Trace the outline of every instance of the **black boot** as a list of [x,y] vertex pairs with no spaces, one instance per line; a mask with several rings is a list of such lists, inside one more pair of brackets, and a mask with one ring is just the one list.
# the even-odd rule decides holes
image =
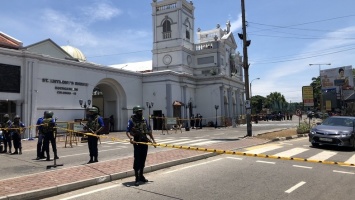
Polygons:
[[11,154],[12,152],[11,148],[10,148],[8,153]]
[[50,157],[49,152],[45,154],[47,155],[46,161],[50,161]]
[[11,149],[9,153],[12,155],[18,154],[18,149],[16,147],[15,152],[11,153]]
[[95,163],[94,162],[92,155],[91,157],[90,155],[90,159],[88,163],[87,164]]
[[98,162],[98,157],[97,156],[95,157],[94,158],[93,162]]
[[139,174],[139,181],[145,182],[149,182],[148,181],[143,175],[144,169],[140,169]]
[[6,148],[2,151],[0,152],[2,153],[7,153],[7,149]]
[[59,159],[58,155],[57,157],[57,152],[54,152],[54,159]]
[[44,152],[41,152],[39,158],[41,159],[45,159],[46,157],[44,154]]
[[139,186],[139,174],[138,170],[135,170],[135,186]]
[[22,152],[22,148],[19,148],[19,153],[21,156]]

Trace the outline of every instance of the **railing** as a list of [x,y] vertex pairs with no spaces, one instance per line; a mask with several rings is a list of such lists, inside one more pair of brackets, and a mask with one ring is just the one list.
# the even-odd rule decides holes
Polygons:
[[171,38],[171,32],[163,32],[163,39],[166,39]]
[[212,42],[211,43],[197,44],[195,46],[195,50],[197,51],[207,49],[216,49],[217,47],[218,46],[214,44],[217,44]]
[[160,11],[169,9],[173,9],[176,8],[176,3],[171,4],[157,7],[156,10],[156,11]]

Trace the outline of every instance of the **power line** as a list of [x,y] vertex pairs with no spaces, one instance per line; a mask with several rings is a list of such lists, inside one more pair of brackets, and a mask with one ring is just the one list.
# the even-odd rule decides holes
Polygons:
[[122,55],[136,53],[151,51],[152,50],[143,50],[141,51],[127,52],[121,53],[109,54],[99,55],[87,56],[87,58],[102,57],[107,56]]
[[[259,36],[268,37],[282,38],[297,39],[308,39],[306,40],[313,39],[324,39],[324,37],[299,37],[283,36],[275,36],[271,35],[255,34],[248,34],[251,35]],[[338,38],[332,37],[328,37],[325,39],[340,40],[354,40],[355,38]]]
[[[328,53],[330,51],[338,49],[342,49],[346,47],[354,47],[355,45],[355,44],[352,44],[348,45],[344,45],[328,49],[324,50],[315,51],[311,51],[298,54],[298,56],[299,56],[303,55],[308,56],[316,54]],[[294,54],[292,55],[286,55],[274,57],[270,57],[267,59],[257,59],[253,61],[255,62],[266,62],[272,60],[284,58],[296,56]]]
[[[351,14],[351,15],[342,16],[338,17],[330,18],[322,20],[319,20],[307,22],[296,24],[285,26],[278,26],[270,29],[266,29],[258,31],[257,32],[269,30],[272,30],[276,28],[278,29],[281,28],[290,28],[295,26],[299,26],[309,24],[317,23],[327,21],[335,20],[344,18],[353,17],[355,16],[355,14]],[[248,22],[250,23],[259,24],[256,22]],[[271,26],[270,24],[269,26]]]
[[321,56],[334,54],[346,51],[354,50],[355,48],[355,47],[353,48],[343,50],[335,51],[336,52],[325,53],[317,55],[311,56],[305,56],[305,57],[289,59],[276,61],[268,62],[264,62],[256,63],[258,62],[253,63],[253,65],[262,64],[267,64],[278,63],[294,61],[298,60],[302,60],[316,57],[320,57]]

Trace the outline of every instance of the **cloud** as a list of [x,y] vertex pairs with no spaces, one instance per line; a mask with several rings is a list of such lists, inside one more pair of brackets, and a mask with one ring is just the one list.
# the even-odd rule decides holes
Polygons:
[[80,46],[88,45],[90,46],[94,46],[98,43],[94,35],[90,32],[84,24],[77,21],[72,17],[68,16],[64,14],[51,9],[46,9],[42,18],[45,28],[49,30],[53,34],[60,37],[65,41],[69,42],[69,45]]
[[85,6],[82,10],[84,17],[93,22],[94,22],[102,20],[109,20],[123,13],[122,12],[121,10],[114,7],[113,6],[102,2],[94,4],[91,6]]
[[233,32],[233,33],[242,28],[242,16],[240,13],[238,16],[238,19],[234,21],[231,21],[231,32]]

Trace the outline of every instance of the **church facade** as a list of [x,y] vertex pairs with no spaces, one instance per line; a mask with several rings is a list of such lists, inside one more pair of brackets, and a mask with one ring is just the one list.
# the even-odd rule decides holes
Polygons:
[[[195,41],[194,7],[192,1],[180,0],[167,0],[159,1],[153,0],[152,5],[152,21],[153,37],[151,70],[136,72],[89,62],[85,58],[81,51],[73,47],[61,47],[49,39],[24,47],[20,41],[0,32],[0,116],[8,112],[13,116],[18,113],[27,125],[35,124],[38,117],[42,116],[45,110],[52,110],[59,121],[70,121],[83,118],[85,114],[85,108],[93,106],[98,107],[102,116],[107,118],[113,114],[115,121],[115,130],[124,130],[134,106],[139,105],[145,108],[144,114],[147,119],[149,114],[158,117],[164,116],[188,119],[197,114],[203,115],[203,126],[218,118],[218,126],[222,122],[229,122],[233,119],[245,114],[245,96],[242,65],[242,59],[237,50],[237,46],[233,34],[230,30],[230,23],[227,22],[225,31],[221,29],[220,25],[216,25],[215,29],[203,31],[198,28]],[[159,120],[151,120],[154,129],[160,129]]]

